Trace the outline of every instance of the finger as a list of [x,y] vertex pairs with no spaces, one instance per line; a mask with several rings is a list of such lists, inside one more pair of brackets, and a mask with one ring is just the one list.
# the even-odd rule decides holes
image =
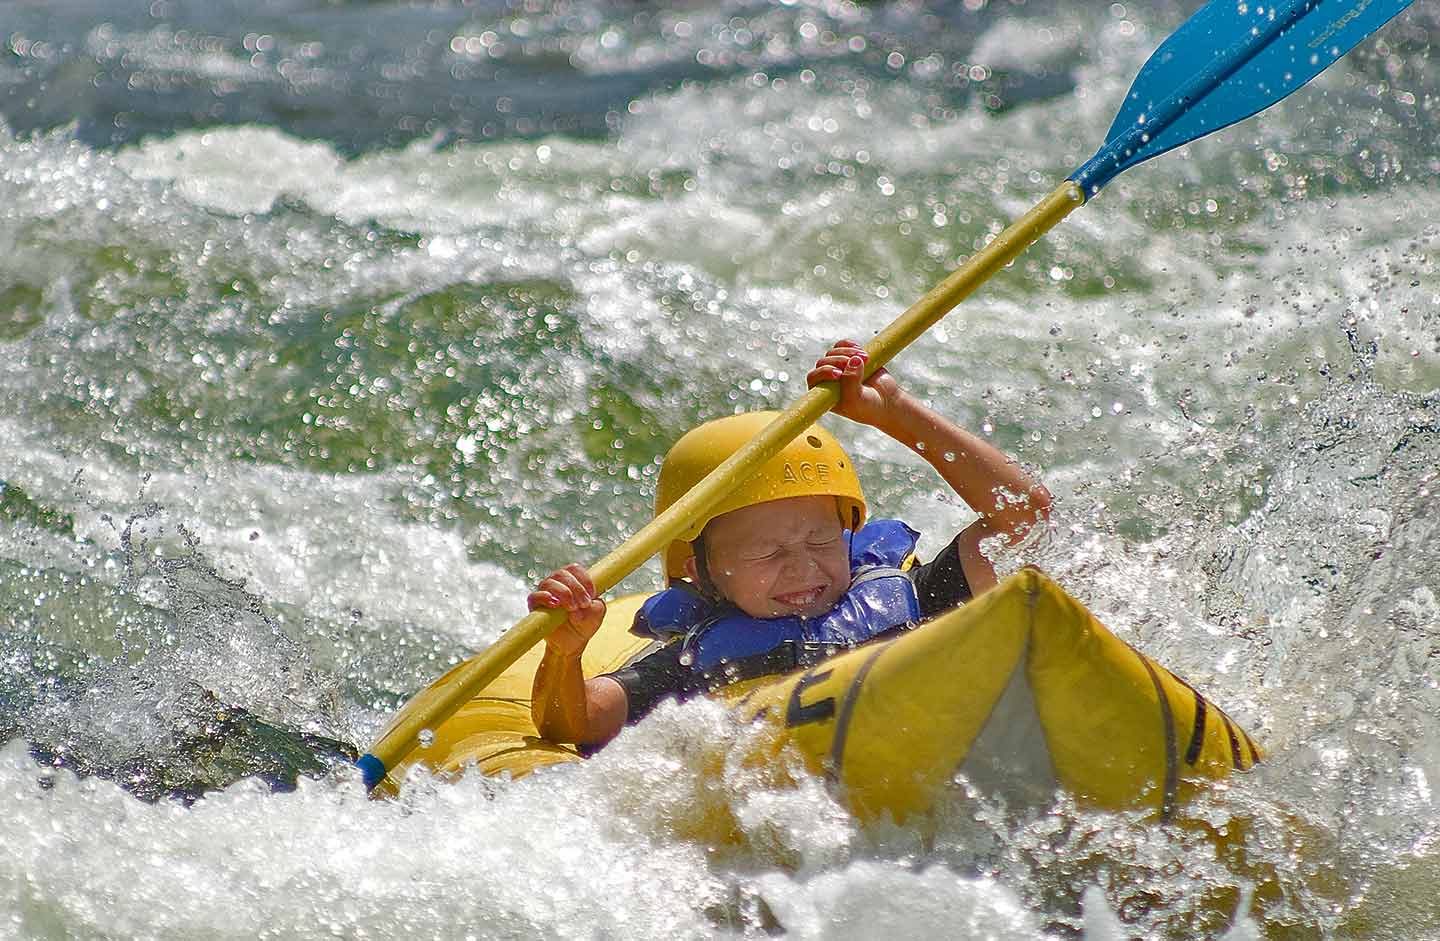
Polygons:
[[568,605],[571,597],[582,590],[574,576],[564,569],[554,571],[542,581],[537,587],[552,594],[563,604]]
[[559,602],[554,595],[547,591],[542,590],[538,590],[527,596],[527,606],[529,610],[535,610],[539,608],[553,608],[561,606]]
[[542,588],[550,594],[555,600],[555,607],[561,607],[570,610],[574,610],[575,606],[574,592],[571,586],[556,578],[552,577],[542,584]]
[[817,360],[817,365],[824,364],[832,364],[844,367],[857,356],[868,363],[870,353],[861,347],[853,345],[845,346],[836,345],[829,350]]
[[838,372],[842,371],[850,358],[850,354],[845,352],[832,352],[817,360],[814,369],[819,370],[832,369]]
[[587,595],[593,597],[597,595],[593,581],[586,568],[582,565],[578,563],[573,563],[567,566],[565,570],[575,577],[580,587],[585,591]]
[[827,361],[818,362],[812,369],[807,378],[813,377],[816,381],[826,381],[839,378],[843,374],[845,365],[843,361]]
[[569,608],[573,611],[577,611],[599,599],[592,580],[584,566],[574,564],[555,574],[559,575],[570,590],[572,602]]
[[552,577],[563,589],[562,599],[566,608],[572,611],[578,610],[590,601],[591,593],[586,590],[573,573],[562,570],[555,573]]

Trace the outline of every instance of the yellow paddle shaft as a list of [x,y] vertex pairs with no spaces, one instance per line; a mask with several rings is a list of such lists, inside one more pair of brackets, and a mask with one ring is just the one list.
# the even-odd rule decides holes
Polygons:
[[[607,591],[675,539],[695,520],[721,501],[764,463],[834,406],[839,397],[838,384],[829,382],[816,386],[676,502],[589,569],[597,592]],[[889,324],[868,345],[867,377],[924,333],[985,281],[1085,201],[1080,187],[1068,180]],[[519,621],[486,650],[467,661],[443,684],[430,687],[412,701],[368,753],[389,769],[394,768],[418,744],[421,731],[438,726],[565,620],[563,609],[536,610]]]

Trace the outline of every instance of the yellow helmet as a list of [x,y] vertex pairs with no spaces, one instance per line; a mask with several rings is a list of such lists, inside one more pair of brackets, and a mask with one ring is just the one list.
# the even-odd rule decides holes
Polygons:
[[[685,562],[694,554],[692,543],[712,519],[743,507],[798,496],[827,495],[836,497],[838,517],[847,529],[858,529],[866,517],[867,507],[852,461],[832,435],[818,425],[811,426],[765,463],[752,476],[706,514],[698,518],[663,552],[667,581],[685,576]],[[667,453],[658,478],[655,513],[659,515],[780,415],[775,412],[748,412],[708,422],[688,431]]]

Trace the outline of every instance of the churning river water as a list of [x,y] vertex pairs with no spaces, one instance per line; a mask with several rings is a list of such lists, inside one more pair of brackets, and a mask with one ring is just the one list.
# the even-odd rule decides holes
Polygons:
[[[1061,794],[1044,813],[1017,814],[960,782],[930,822],[860,830],[818,780],[777,791],[740,776],[702,777],[697,753],[737,737],[722,711],[704,702],[660,711],[591,762],[508,783],[471,777],[387,804],[367,802],[347,765],[409,694],[513,623],[535,576],[565,561],[597,559],[646,521],[660,454],[690,425],[741,408],[787,405],[827,340],[869,336],[1092,154],[1142,61],[1196,6],[1191,2],[735,0],[642,5],[624,0],[50,0],[0,4],[0,938],[604,937],[1230,937],[1440,938],[1440,72],[1435,5],[1420,3],[1277,108],[1124,174],[892,365],[909,389],[1035,468],[1058,498],[1053,528],[1002,565],[1039,563],[1121,635],[1203,689],[1269,748],[1269,762],[1189,809],[1189,822],[1243,828],[1247,866],[1218,855],[1196,827],[1076,808]],[[874,504],[927,530],[921,554],[936,552],[971,514],[896,444],[836,419]],[[701,802],[724,803],[740,825],[739,843],[709,846],[686,831]],[[623,587],[656,586],[654,563]]]

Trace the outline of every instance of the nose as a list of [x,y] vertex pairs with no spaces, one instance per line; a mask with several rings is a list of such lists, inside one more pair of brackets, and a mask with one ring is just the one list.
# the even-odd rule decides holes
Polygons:
[[808,547],[798,547],[784,551],[782,558],[782,567],[791,571],[804,572],[819,568],[819,554]]

